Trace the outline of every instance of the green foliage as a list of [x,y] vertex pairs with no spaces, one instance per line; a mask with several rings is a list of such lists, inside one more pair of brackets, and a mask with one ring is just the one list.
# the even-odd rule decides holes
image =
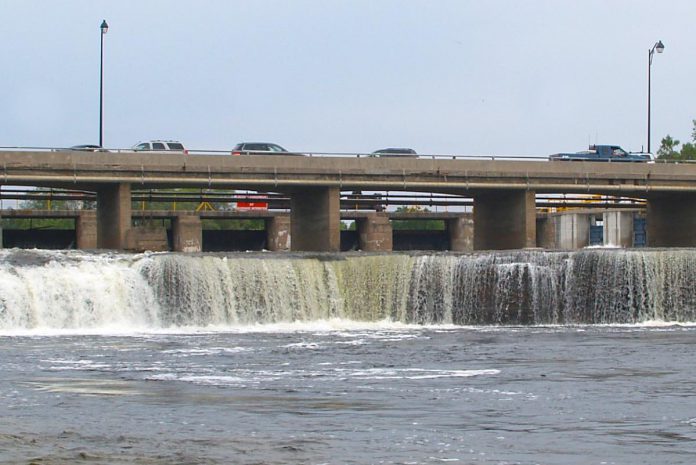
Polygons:
[[[3,228],[8,229],[26,230],[37,229],[50,229],[71,230],[75,228],[74,220],[67,218],[39,219],[15,219],[5,218],[1,223]],[[78,210],[84,208],[94,208],[94,201],[87,202],[72,200],[54,200],[50,201],[46,200],[24,200],[19,203],[19,208],[26,210]]]
[[202,220],[203,230],[265,230],[265,219],[243,219],[239,220],[235,219],[206,219]]
[[691,136],[692,138],[691,142],[684,143],[679,151],[677,147],[681,144],[679,140],[674,139],[668,135],[662,139],[660,147],[657,152],[657,158],[661,160],[672,160],[677,161],[696,160],[696,120],[692,120],[693,127]]
[[2,221],[2,228],[8,230],[12,229],[23,230],[48,229],[71,230],[75,229],[74,220],[68,218],[50,219],[14,219],[4,218]]
[[[392,220],[392,226],[393,230],[435,230],[440,231],[445,230],[445,223],[443,220],[427,219],[411,219],[407,220]],[[427,208],[416,206],[403,206],[396,209],[397,212],[408,212],[415,213],[427,212],[431,211]]]
[[670,135],[668,135],[662,139],[660,147],[657,152],[657,158],[667,160],[677,159],[680,155],[676,148],[680,145],[680,141],[672,138]]

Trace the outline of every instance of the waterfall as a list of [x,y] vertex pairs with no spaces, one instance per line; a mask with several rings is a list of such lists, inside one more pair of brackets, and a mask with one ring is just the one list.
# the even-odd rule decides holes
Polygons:
[[13,250],[0,250],[0,331],[31,329],[106,329],[140,330],[183,327],[218,327],[337,319],[372,322],[385,320],[412,324],[497,325],[584,324],[638,323],[647,321],[696,322],[696,289],[691,280],[696,274],[696,249],[590,249],[574,252],[519,251],[460,254],[447,253],[429,254],[262,254],[94,254],[72,251]]

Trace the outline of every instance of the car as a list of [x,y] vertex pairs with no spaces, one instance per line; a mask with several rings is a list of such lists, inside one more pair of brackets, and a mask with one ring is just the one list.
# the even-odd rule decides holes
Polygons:
[[418,156],[416,151],[410,148],[385,148],[372,152],[369,156],[376,157],[412,157],[417,158]]
[[137,151],[146,151],[169,152],[180,152],[188,155],[188,150],[186,150],[184,146],[181,142],[170,140],[152,140],[150,141],[140,142],[132,147],[132,150]]
[[51,149],[56,152],[73,151],[94,152],[108,152],[108,150],[103,148],[98,145],[90,144],[79,144],[81,145],[76,145],[66,148]]
[[549,160],[554,161],[586,161],[609,162],[653,162],[653,154],[641,152],[629,152],[616,145],[590,145],[588,150],[572,153],[557,153],[549,156]]
[[78,145],[70,146],[68,150],[80,151],[97,152],[105,152],[109,151],[105,149],[98,145],[90,144],[82,144]]
[[304,156],[304,154],[289,152],[284,148],[277,144],[264,142],[243,142],[236,145],[232,151],[232,155],[274,155],[297,156]]

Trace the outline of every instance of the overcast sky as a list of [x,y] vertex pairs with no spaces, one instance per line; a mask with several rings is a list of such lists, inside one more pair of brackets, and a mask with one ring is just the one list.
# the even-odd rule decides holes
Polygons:
[[272,141],[296,151],[368,152],[389,146],[410,147],[422,153],[547,155],[554,152],[583,150],[590,143],[613,143],[635,151],[647,145],[647,51],[659,39],[665,44],[665,53],[655,56],[652,68],[652,148],[655,152],[664,134],[688,141],[696,114],[696,33],[696,0],[568,0],[446,0],[436,1],[344,0],[282,0],[272,1],[196,0],[72,1],[0,0],[0,61],[0,146],[65,146],[98,142],[100,22],[106,18],[110,28],[104,39],[104,146],[120,149],[148,139],[177,139],[190,148],[228,150],[240,141]]

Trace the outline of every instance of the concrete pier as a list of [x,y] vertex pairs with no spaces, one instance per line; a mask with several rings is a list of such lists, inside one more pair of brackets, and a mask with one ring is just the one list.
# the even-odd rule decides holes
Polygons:
[[127,232],[131,226],[131,189],[130,184],[124,183],[120,183],[101,187],[97,192],[97,248],[124,250],[127,248]]
[[603,241],[604,245],[609,245],[627,248],[634,246],[634,211],[609,211],[603,213]]
[[172,220],[172,247],[175,252],[182,252],[193,253],[202,251],[202,223],[200,217],[195,214],[189,214],[183,213],[175,216]]
[[291,248],[291,221],[290,216],[274,216],[265,220],[266,236],[266,248],[270,251],[289,251]]
[[499,190],[474,195],[474,250],[497,250],[518,249],[536,247],[536,224],[535,193],[531,191],[510,191]]
[[446,220],[446,225],[449,236],[450,245],[449,249],[453,251],[462,252],[466,252],[473,251],[474,245],[474,227],[473,220],[470,215],[468,215],[457,218]]
[[340,189],[335,187],[328,188],[307,188],[301,191],[291,192],[291,251],[312,251],[335,252],[340,251]]
[[97,215],[96,211],[90,210],[82,210],[75,220],[76,243],[76,247],[81,250],[92,249],[96,249],[98,241],[97,240],[98,234],[97,229]]
[[536,242],[537,247],[545,249],[553,249],[557,248],[556,241],[557,236],[556,229],[557,224],[556,217],[547,213],[537,216],[536,225],[536,233],[537,237]]
[[126,234],[126,250],[136,252],[143,252],[147,251],[158,252],[169,251],[169,246],[167,236],[167,231],[165,227],[159,225],[145,224],[147,225],[135,226],[130,227]]
[[696,247],[696,194],[665,194],[663,195],[649,198],[647,202],[647,239],[649,247]]
[[386,213],[373,213],[366,217],[358,219],[356,222],[359,240],[359,248],[363,251],[393,251],[393,232],[391,223]]
[[589,245],[589,240],[591,219],[589,214],[585,213],[566,213],[556,217],[556,247],[560,249],[569,250],[581,249]]

